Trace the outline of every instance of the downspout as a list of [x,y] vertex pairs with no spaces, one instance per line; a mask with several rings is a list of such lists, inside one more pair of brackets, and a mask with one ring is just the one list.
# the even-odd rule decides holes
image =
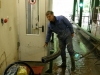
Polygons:
[[75,21],[75,16],[76,8],[77,0],[74,0],[73,9],[73,11],[72,20]]
[[[79,22],[79,26],[81,27],[82,22],[82,18],[83,6],[80,6],[80,11]],[[83,4],[83,0],[79,0],[81,1],[79,2]]]

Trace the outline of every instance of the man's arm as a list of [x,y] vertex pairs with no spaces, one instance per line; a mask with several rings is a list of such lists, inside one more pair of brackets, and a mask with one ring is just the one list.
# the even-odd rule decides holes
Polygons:
[[67,25],[71,32],[72,35],[74,33],[73,26],[72,25],[66,17],[62,16],[62,19],[65,25]]

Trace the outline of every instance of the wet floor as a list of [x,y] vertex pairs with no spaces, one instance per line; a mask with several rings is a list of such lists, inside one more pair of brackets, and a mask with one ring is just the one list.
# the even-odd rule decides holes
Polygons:
[[[75,29],[75,34],[73,40],[73,45],[75,52],[75,64],[76,68],[74,72],[71,72],[70,67],[71,69],[71,64],[70,57],[67,51],[67,48],[66,51],[67,67],[65,68],[58,68],[58,67],[62,62],[61,63],[61,58],[60,56],[58,57],[54,60],[53,59],[53,64],[52,68],[51,66],[52,70],[48,70],[50,68],[49,63],[50,65],[50,62],[45,64],[46,63],[42,64],[40,62],[40,65],[44,65],[44,67],[43,71],[41,75],[100,75],[100,58],[99,60],[100,56],[100,51],[97,51],[100,50],[100,43],[95,42],[97,43],[95,43],[93,39],[92,41],[87,39],[89,39],[89,37],[87,35],[82,32],[77,30],[78,29],[74,27]],[[50,72],[46,72],[47,70]],[[36,62],[35,66],[37,64]],[[98,47],[98,50],[97,49]]]
[[[55,61],[54,59],[53,71],[54,73],[58,73],[59,74],[53,74],[55,75],[100,75],[100,59],[97,59],[100,58],[100,57],[96,58],[98,57],[96,55],[98,54],[94,54],[94,51],[92,51],[97,49],[95,49],[96,45],[95,48],[91,43],[91,41],[89,41],[85,38],[83,38],[85,37],[79,34],[80,33],[75,32],[75,35],[73,39],[73,44],[75,52],[75,64],[76,68],[74,72],[71,72],[70,70],[71,66],[69,54],[68,53],[66,48],[66,50],[67,58],[66,56],[67,62],[67,66],[65,70],[66,71],[62,71],[65,69],[60,69],[59,72],[58,71],[56,66],[60,65],[61,63],[61,57],[59,56]],[[71,73],[69,74],[68,74],[66,70],[67,70]],[[98,46],[100,47],[100,43]],[[66,73],[63,73],[64,72]]]

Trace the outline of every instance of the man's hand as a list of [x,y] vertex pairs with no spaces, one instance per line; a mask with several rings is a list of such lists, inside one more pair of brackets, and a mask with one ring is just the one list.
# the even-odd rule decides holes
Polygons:
[[47,47],[48,45],[49,44],[45,42],[44,47]]
[[74,37],[74,33],[72,33],[72,39]]

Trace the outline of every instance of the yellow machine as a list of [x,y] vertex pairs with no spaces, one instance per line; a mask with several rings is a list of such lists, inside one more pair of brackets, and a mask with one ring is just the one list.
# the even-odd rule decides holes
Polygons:
[[28,75],[27,70],[28,69],[24,66],[20,66],[18,70],[17,75]]
[[3,75],[34,75],[34,71],[32,69],[27,63],[23,62],[15,62],[11,64],[5,69],[5,70]]

